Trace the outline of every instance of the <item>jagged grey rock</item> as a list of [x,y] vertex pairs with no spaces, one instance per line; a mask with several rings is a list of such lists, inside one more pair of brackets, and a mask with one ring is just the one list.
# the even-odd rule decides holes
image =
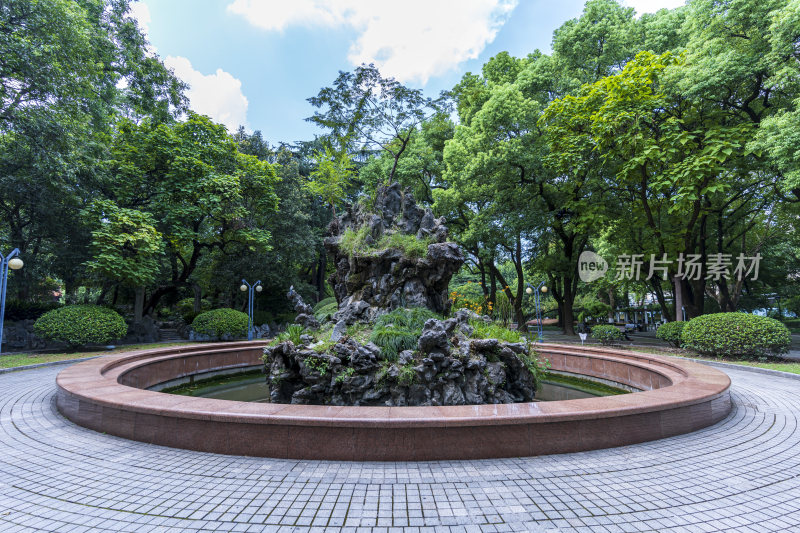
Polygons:
[[[416,351],[409,350],[401,351],[395,362],[386,360],[379,347],[372,343],[363,345],[344,335],[334,344],[329,353],[318,353],[304,346],[295,346],[289,341],[265,348],[265,362],[272,402],[337,405],[383,405],[387,406],[454,405],[532,401],[536,385],[536,377],[526,363],[530,355],[526,345],[502,342],[495,339],[468,339],[461,328],[467,315],[461,315],[454,324],[432,318],[426,322]],[[446,324],[452,331],[452,337],[448,338]]]
[[[344,320],[349,324],[359,321],[370,321],[384,312],[401,307],[425,307],[441,313],[449,312],[448,286],[452,276],[465,261],[463,254],[455,243],[446,242],[447,232],[443,219],[436,219],[430,209],[422,209],[416,203],[412,195],[403,191],[397,182],[377,189],[374,209],[367,210],[361,206],[349,206],[343,214],[331,223],[325,245],[337,268],[330,278],[340,308],[333,320]],[[367,243],[375,245],[384,235],[398,233],[431,240],[424,257],[411,257],[399,249],[389,248],[349,255],[341,246],[342,237],[348,229],[357,233],[363,226],[367,228]]]

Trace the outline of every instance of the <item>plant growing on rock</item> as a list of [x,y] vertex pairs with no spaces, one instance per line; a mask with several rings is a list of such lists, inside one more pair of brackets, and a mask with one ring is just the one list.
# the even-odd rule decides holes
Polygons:
[[417,343],[425,322],[429,319],[439,317],[433,312],[423,308],[412,308],[408,309],[398,309],[381,316],[376,320],[374,328],[369,340],[380,347],[383,355],[389,360],[394,361],[402,350],[412,350],[417,347]]

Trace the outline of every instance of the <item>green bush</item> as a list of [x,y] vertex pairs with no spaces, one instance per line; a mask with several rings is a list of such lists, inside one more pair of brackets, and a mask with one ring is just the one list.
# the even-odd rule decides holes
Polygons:
[[680,322],[669,322],[658,327],[656,334],[657,338],[664,340],[668,342],[677,348],[681,347],[681,338],[682,332],[688,322]]
[[222,308],[201,313],[196,317],[192,323],[192,328],[195,332],[215,338],[221,338],[225,337],[230,338],[242,337],[247,335],[249,319],[247,314],[233,309],[226,308]]
[[599,340],[601,344],[606,346],[616,344],[623,339],[623,334],[617,326],[609,325],[596,325],[591,330],[591,337]]
[[417,344],[425,322],[432,318],[441,318],[434,312],[424,308],[401,308],[381,316],[376,321],[369,340],[381,348],[382,354],[389,360],[395,360],[400,352],[404,350],[413,350],[417,348]]
[[787,351],[791,342],[791,335],[785,325],[774,319],[743,313],[734,312],[710,314],[697,317],[688,322],[684,328],[681,337],[683,347],[692,349],[704,355],[749,358],[778,355]]
[[89,343],[104,344],[114,340],[122,338],[127,334],[128,328],[126,323],[122,316],[109,308],[93,305],[69,305],[48,312],[41,316],[34,324],[34,331],[37,336],[44,339],[65,342],[71,347],[78,347]]

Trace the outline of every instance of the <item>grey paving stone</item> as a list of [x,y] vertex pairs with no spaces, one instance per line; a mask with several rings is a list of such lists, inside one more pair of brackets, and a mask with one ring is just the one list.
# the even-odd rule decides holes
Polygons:
[[0,532],[9,531],[405,531],[409,532],[438,531],[800,531],[800,430],[800,381],[728,368],[735,407],[728,419],[696,433],[634,446],[564,455],[478,461],[403,463],[364,463],[293,461],[215,455],[153,446],[92,432],[64,420],[54,408],[54,379],[61,366],[0,374]]

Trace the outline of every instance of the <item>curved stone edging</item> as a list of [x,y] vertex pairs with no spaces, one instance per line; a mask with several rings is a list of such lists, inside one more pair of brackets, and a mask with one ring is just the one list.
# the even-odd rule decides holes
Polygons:
[[728,375],[707,366],[654,355],[600,348],[538,345],[537,350],[551,361],[553,369],[610,379],[645,391],[623,395],[554,402],[456,406],[406,407],[353,407],[249,403],[179,396],[144,390],[152,385],[194,373],[258,364],[265,342],[221,343],[128,352],[85,361],[63,370],[57,377],[57,407],[64,416],[81,426],[134,440],[207,452],[285,458],[338,460],[433,460],[525,456],[580,451],[631,444],[690,432],[721,421],[731,410]]

